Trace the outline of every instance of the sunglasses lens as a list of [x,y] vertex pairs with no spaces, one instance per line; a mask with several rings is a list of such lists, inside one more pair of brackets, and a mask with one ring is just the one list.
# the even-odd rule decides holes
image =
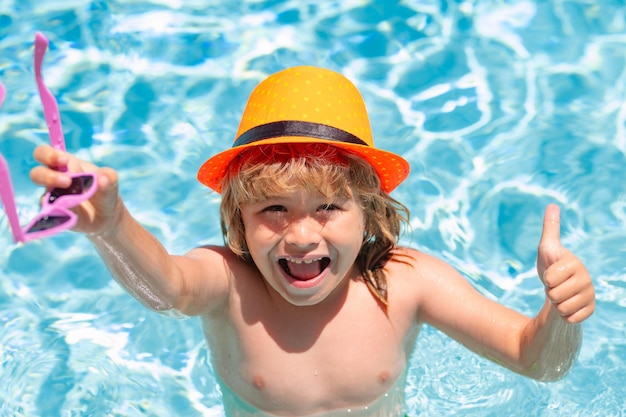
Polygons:
[[53,215],[47,215],[42,217],[33,224],[25,233],[33,233],[48,230],[57,227],[66,223],[71,220],[70,216],[63,214],[57,214]]
[[73,178],[70,187],[61,189],[62,188],[55,188],[51,190],[48,201],[50,204],[54,202],[59,198],[68,195],[78,195],[83,193],[91,187],[95,178],[91,175],[85,175]]

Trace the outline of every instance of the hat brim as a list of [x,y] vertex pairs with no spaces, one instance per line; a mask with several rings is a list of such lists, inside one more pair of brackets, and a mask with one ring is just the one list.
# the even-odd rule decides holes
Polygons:
[[222,181],[227,171],[230,162],[246,149],[263,145],[285,143],[324,143],[347,151],[360,157],[369,163],[375,170],[380,180],[382,190],[389,194],[402,182],[406,179],[410,171],[410,164],[402,157],[394,153],[364,145],[341,142],[316,138],[288,136],[271,138],[231,148],[215,155],[203,163],[198,172],[197,179],[202,183],[218,193],[222,192]]

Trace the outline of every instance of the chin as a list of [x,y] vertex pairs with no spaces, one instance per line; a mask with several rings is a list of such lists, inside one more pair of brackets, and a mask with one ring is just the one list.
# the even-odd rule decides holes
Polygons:
[[309,307],[317,305],[322,303],[328,298],[328,294],[322,294],[316,295],[312,297],[307,298],[288,296],[281,294],[284,299],[291,304],[298,307]]

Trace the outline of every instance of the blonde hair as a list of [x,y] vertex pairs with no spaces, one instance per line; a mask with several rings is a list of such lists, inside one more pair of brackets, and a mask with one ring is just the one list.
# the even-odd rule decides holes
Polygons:
[[406,207],[382,191],[379,178],[371,165],[357,156],[327,144],[316,143],[261,145],[242,152],[230,165],[222,184],[221,223],[226,244],[234,253],[251,262],[245,238],[245,230],[240,208],[242,203],[255,203],[271,197],[284,195],[303,189],[317,191],[330,200],[335,197],[348,198],[353,195],[363,210],[365,221],[365,230],[362,247],[357,257],[356,262],[368,287],[375,297],[386,306],[387,302],[387,283],[383,267],[390,258],[400,235],[402,223],[408,223],[409,213]]

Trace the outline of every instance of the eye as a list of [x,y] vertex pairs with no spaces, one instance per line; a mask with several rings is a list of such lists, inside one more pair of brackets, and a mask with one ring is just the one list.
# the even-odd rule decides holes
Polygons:
[[286,211],[286,208],[284,206],[280,205],[271,205],[266,207],[261,211],[266,212],[282,212]]
[[340,210],[340,207],[334,204],[324,204],[320,206],[318,210],[323,211],[331,211]]

